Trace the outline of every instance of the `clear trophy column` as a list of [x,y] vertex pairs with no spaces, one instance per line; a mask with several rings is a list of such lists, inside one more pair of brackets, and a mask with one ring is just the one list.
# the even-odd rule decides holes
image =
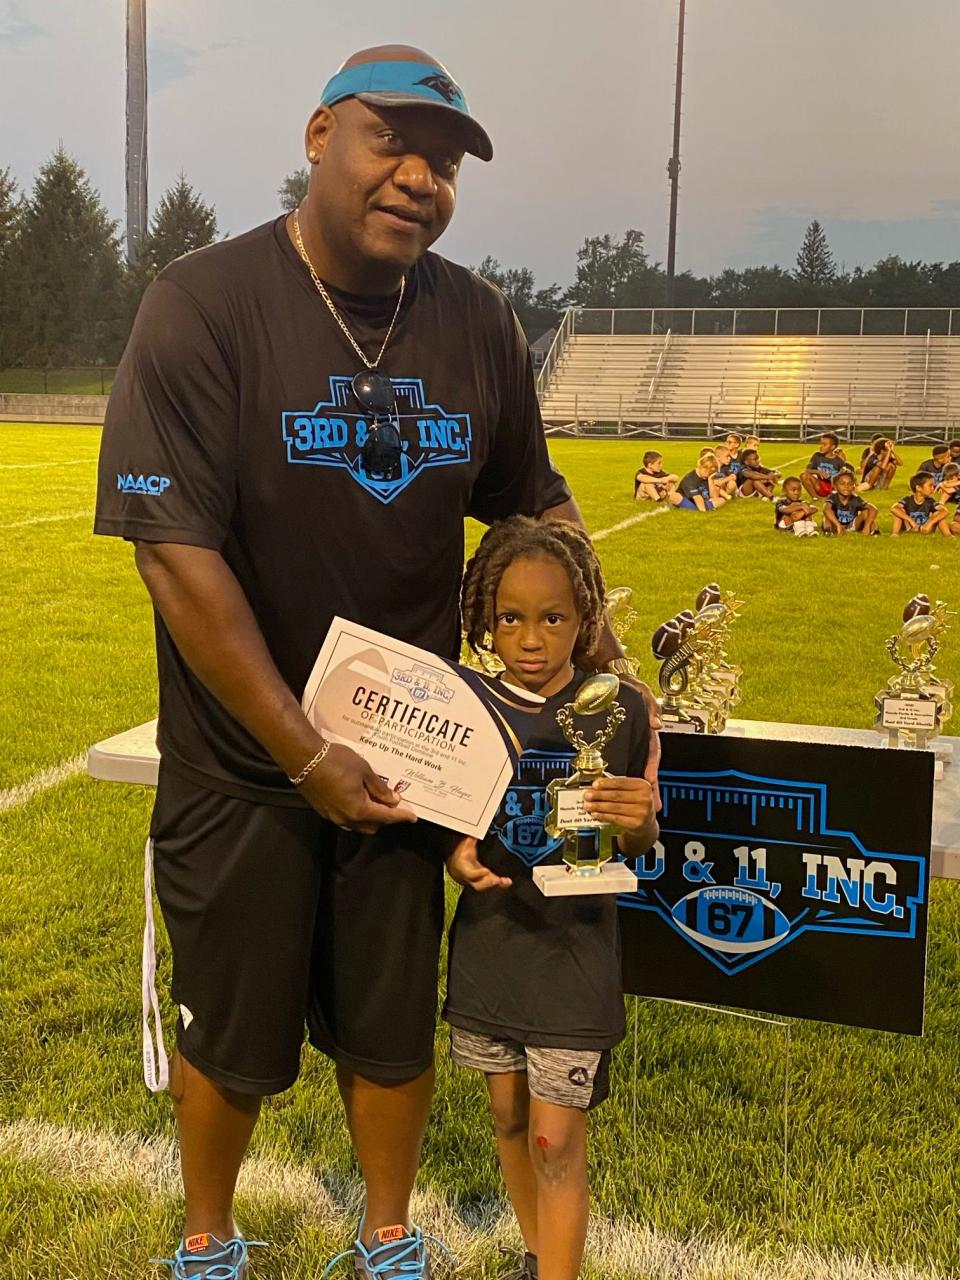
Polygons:
[[[550,837],[564,839],[563,865],[539,866],[533,872],[534,883],[545,896],[588,895],[633,892],[637,886],[637,879],[624,862],[613,859],[613,840],[620,830],[589,815],[584,802],[585,792],[599,777],[608,776],[602,752],[625,719],[625,709],[616,701],[620,680],[613,674],[597,674],[584,681],[573,699],[557,712],[557,722],[568,741],[577,750],[572,773],[566,778],[554,779],[546,789],[550,807],[544,826]],[[596,736],[589,741],[575,722],[575,717],[593,717],[607,712],[606,719]]]

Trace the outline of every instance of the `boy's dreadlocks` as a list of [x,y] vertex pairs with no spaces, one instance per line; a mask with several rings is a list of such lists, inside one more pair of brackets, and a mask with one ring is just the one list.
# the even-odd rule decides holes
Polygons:
[[580,620],[580,629],[572,657],[575,662],[583,662],[597,650],[604,612],[605,584],[596,553],[587,533],[576,525],[561,521],[536,521],[520,515],[492,525],[484,535],[477,550],[466,566],[461,593],[461,605],[465,635],[469,646],[478,653],[488,647],[487,635],[494,630],[494,612],[496,593],[505,570],[517,559],[545,556],[555,559],[565,570],[570,580]]

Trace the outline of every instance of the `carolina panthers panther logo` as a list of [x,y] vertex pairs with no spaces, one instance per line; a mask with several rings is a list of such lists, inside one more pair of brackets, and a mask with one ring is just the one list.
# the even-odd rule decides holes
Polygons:
[[449,78],[438,74],[432,74],[417,82],[426,86],[444,98],[448,103],[460,105],[464,102],[462,92]]

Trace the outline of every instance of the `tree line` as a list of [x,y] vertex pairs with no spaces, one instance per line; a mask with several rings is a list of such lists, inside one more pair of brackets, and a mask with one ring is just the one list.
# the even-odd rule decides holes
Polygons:
[[[8,169],[0,169],[0,369],[14,366],[58,368],[89,364],[115,364],[123,350],[143,289],[169,261],[215,240],[220,234],[215,211],[181,174],[155,207],[135,267],[125,263],[119,229],[79,163],[60,146],[41,168],[29,192],[20,192]],[[823,228],[816,220],[807,229],[793,268],[758,266],[700,277],[686,271],[676,276],[675,307],[804,307],[861,306],[960,307],[960,261],[927,263],[888,256],[869,268],[838,269]],[[556,323],[566,307],[663,307],[666,277],[661,264],[648,256],[642,231],[630,228],[621,236],[606,234],[586,238],[578,251],[572,284],[539,286],[530,267],[507,267],[489,255],[473,268],[501,288],[510,300],[531,340]],[[285,177],[277,193],[280,209],[293,209],[306,193],[308,170],[300,168]]]

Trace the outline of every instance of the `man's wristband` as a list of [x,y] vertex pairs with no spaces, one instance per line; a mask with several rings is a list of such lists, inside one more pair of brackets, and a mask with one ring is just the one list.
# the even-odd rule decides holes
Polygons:
[[311,760],[305,765],[298,775],[289,778],[290,782],[296,787],[302,784],[322,761],[330,748],[331,744],[329,740],[325,740],[321,747]]

